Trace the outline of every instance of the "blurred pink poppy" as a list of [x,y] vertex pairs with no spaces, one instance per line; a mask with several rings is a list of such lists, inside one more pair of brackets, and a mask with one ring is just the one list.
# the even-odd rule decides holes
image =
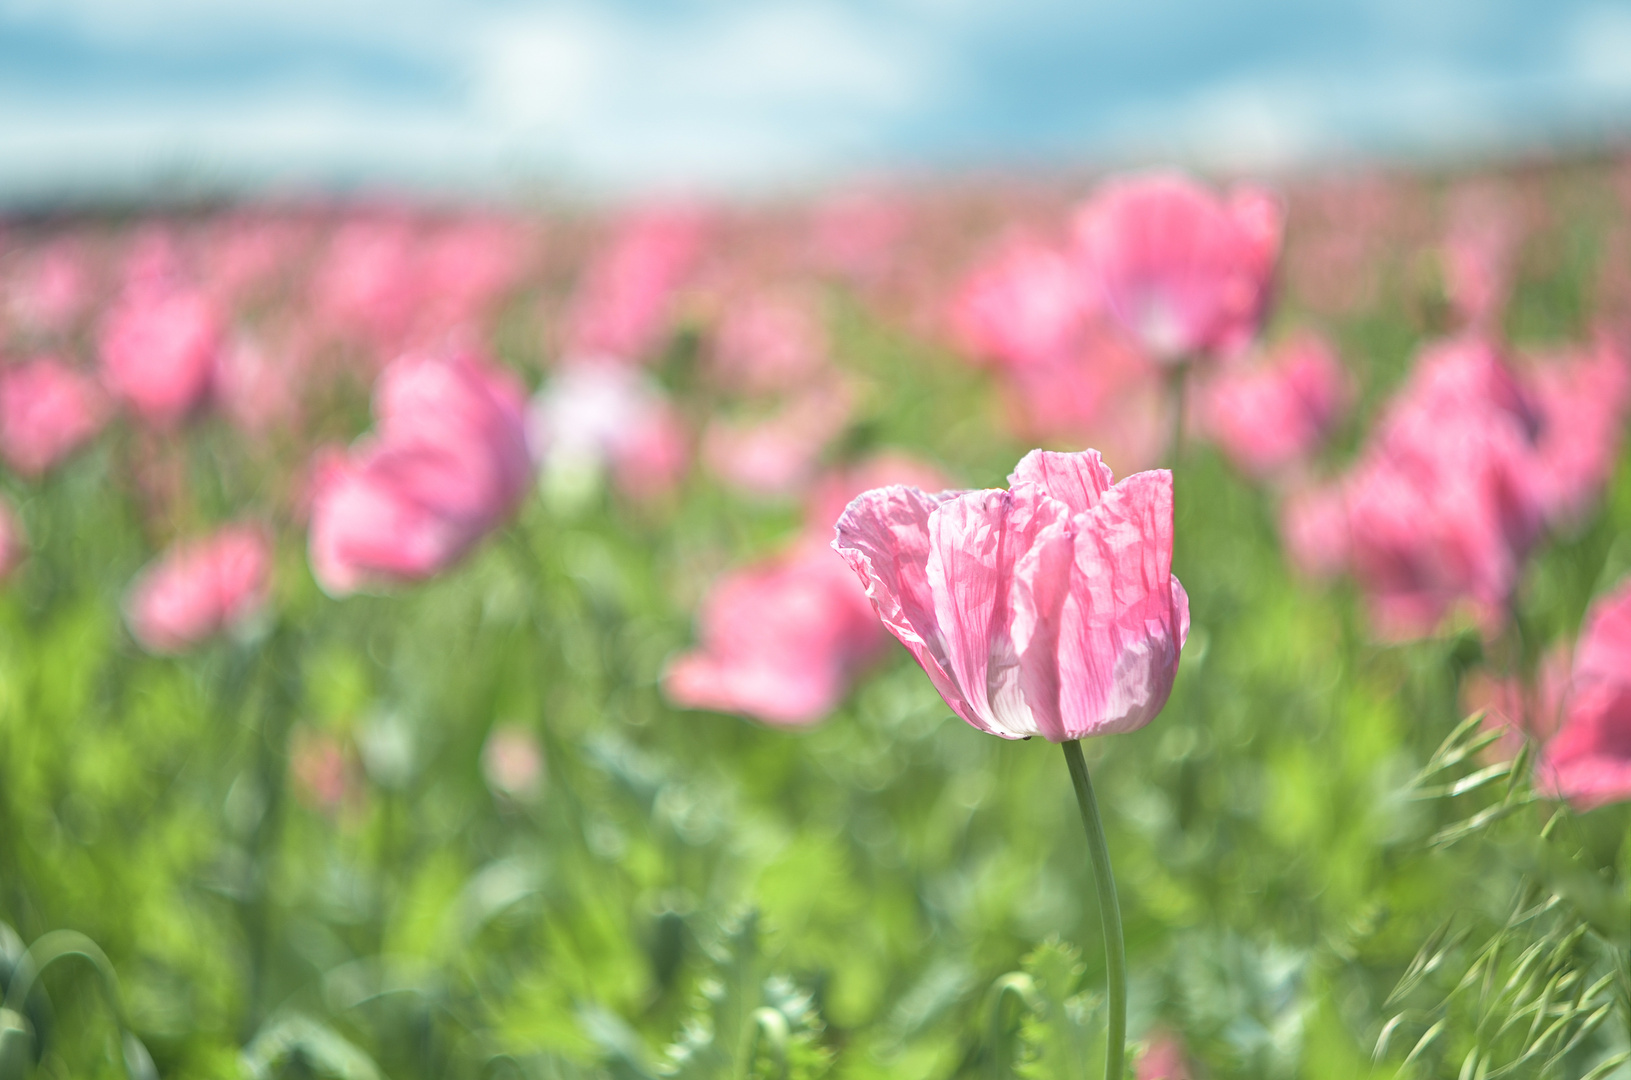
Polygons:
[[1281,510],[1280,527],[1282,542],[1294,567],[1306,576],[1318,579],[1333,577],[1343,571],[1351,561],[1352,543],[1344,490],[1340,483],[1297,491],[1287,498]]
[[1196,399],[1200,425],[1242,471],[1261,477],[1300,462],[1313,453],[1352,399],[1353,383],[1329,343],[1316,335],[1304,334],[1281,345],[1254,367],[1224,367],[1200,388]]
[[858,283],[871,283],[889,271],[910,224],[909,211],[904,203],[876,192],[852,191],[827,199],[814,209],[810,223],[809,244],[811,259],[818,269],[841,276]]
[[704,221],[696,212],[681,208],[660,208],[630,215],[618,223],[607,246],[588,264],[567,313],[565,355],[578,358],[599,357],[629,363],[646,360],[669,333],[675,295],[700,252]]
[[211,384],[213,397],[221,411],[244,433],[262,439],[275,429],[290,424],[299,412],[296,350],[299,346],[286,343],[281,347],[272,346],[263,340],[240,335],[217,353]]
[[290,779],[296,796],[303,805],[332,817],[346,811],[361,808],[365,791],[363,776],[354,755],[345,743],[332,733],[301,724],[291,730],[288,750]]
[[91,297],[92,283],[84,254],[79,244],[71,237],[52,241],[27,258],[7,283],[7,305],[13,318],[26,330],[38,333],[63,334],[86,308]]
[[1151,1036],[1145,1049],[1139,1059],[1135,1074],[1136,1080],[1190,1080],[1194,1075],[1190,1068],[1183,1042],[1175,1033],[1159,1031]]
[[1449,230],[1441,249],[1446,297],[1464,327],[1480,332],[1488,332],[1496,327],[1510,291],[1520,234],[1516,211],[1512,198],[1500,190],[1483,184],[1459,189],[1451,197]]
[[1502,734],[1488,755],[1490,760],[1512,760],[1527,740],[1542,745],[1551,739],[1561,724],[1571,685],[1570,657],[1566,648],[1555,648],[1542,657],[1531,685],[1515,677],[1502,677],[1486,671],[1477,671],[1468,676],[1461,687],[1461,706],[1466,713],[1485,711],[1484,729]]
[[672,659],[662,678],[667,699],[682,707],[744,714],[778,726],[804,726],[824,718],[840,703],[856,673],[876,655],[886,640],[864,594],[849,571],[823,543],[805,543],[788,554],[728,574],[715,584],[701,606],[698,648]]
[[670,491],[682,480],[690,461],[690,437],[679,415],[658,386],[637,371],[618,365],[578,363],[564,367],[534,395],[527,412],[527,434],[532,456],[549,470],[609,469],[620,490],[634,498],[653,498]]
[[37,477],[94,437],[106,420],[106,402],[97,382],[54,357],[42,357],[0,369],[0,454],[11,468],[26,477]]
[[884,624],[911,651],[953,711],[976,728],[1011,740],[1039,735],[1055,742],[1138,729],[1157,716],[1170,693],[1189,623],[1187,595],[1170,571],[1173,534],[1171,474],[1165,470],[1134,474],[1117,484],[1095,450],[1070,455],[1032,451],[1010,477],[1011,490],[928,493],[900,485],[857,496],[839,520],[834,545],[857,573]]
[[1199,355],[1231,354],[1242,350],[1254,336],[1268,299],[1270,279],[1280,246],[1284,215],[1276,198],[1260,189],[1239,186],[1223,199],[1179,173],[1150,173],[1106,181],[1076,215],[1075,232],[1085,271],[1110,312],[1155,360],[1175,362]]
[[178,653],[241,624],[262,610],[269,595],[272,553],[266,533],[255,525],[230,525],[206,538],[177,544],[141,573],[130,588],[125,605],[126,618],[134,638],[150,653]]
[[440,227],[423,242],[419,290],[422,294],[424,331],[433,338],[468,330],[482,330],[507,292],[514,287],[526,270],[532,235],[522,223],[495,217],[469,217]]
[[1604,335],[1591,348],[1537,363],[1530,372],[1529,384],[1539,423],[1536,445],[1536,477],[1544,512],[1551,522],[1567,523],[1581,518],[1605,487],[1618,460],[1627,407],[1631,402],[1631,367],[1623,350]]
[[310,561],[320,586],[338,597],[368,586],[422,580],[448,567],[512,514],[530,485],[531,464],[526,445],[522,388],[513,377],[468,353],[453,356],[409,355],[394,361],[381,375],[375,391],[376,430],[341,461],[330,463],[316,482],[311,515]]
[[177,424],[205,399],[221,336],[221,318],[204,293],[185,287],[152,286],[127,290],[103,323],[100,339],[103,383],[148,422],[165,428]]
[[723,386],[750,394],[787,390],[817,374],[827,363],[827,340],[819,309],[810,298],[793,294],[758,293],[730,302],[714,331],[711,356],[712,373]]
[[1085,322],[1096,312],[1096,296],[1086,287],[1077,264],[1063,252],[1035,241],[1015,237],[975,267],[955,292],[949,316],[954,339],[971,354],[1014,370],[1052,363],[1077,351]]
[[404,346],[424,295],[418,281],[418,235],[410,222],[398,214],[379,213],[355,216],[337,227],[311,278],[311,309],[317,324],[336,337],[370,346],[376,356],[385,357]]
[[1545,747],[1538,771],[1541,790],[1552,796],[1565,798],[1581,810],[1631,799],[1631,585],[1624,585],[1592,606],[1575,650],[1575,665],[1561,726]]
[[1534,440],[1539,421],[1532,400],[1512,371],[1486,342],[1463,338],[1425,349],[1411,378],[1372,433],[1359,462],[1342,483],[1341,501],[1348,525],[1347,553],[1352,569],[1369,597],[1378,630],[1387,638],[1407,638],[1432,633],[1455,606],[1465,603],[1487,633],[1504,623],[1506,608],[1524,560],[1542,530],[1544,508],[1536,475]]
[[511,723],[498,726],[492,730],[482,748],[481,761],[482,775],[493,794],[523,802],[532,801],[541,793],[544,781],[544,755],[537,738],[525,725]]
[[703,434],[702,457],[711,472],[730,487],[761,497],[785,496],[799,490],[815,476],[822,450],[842,431],[850,416],[850,397],[842,388],[831,386],[811,387],[767,417],[745,421],[716,417]]
[[285,283],[295,261],[308,241],[309,231],[301,222],[285,217],[255,213],[233,213],[213,222],[202,245],[200,278],[220,304],[229,308],[263,297]]

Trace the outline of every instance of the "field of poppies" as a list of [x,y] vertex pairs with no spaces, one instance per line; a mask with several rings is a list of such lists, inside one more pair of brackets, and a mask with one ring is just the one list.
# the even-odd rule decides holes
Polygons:
[[[1631,1077],[1631,291],[1631,165],[1607,156],[1438,174],[1346,171],[1269,183],[1168,172],[875,187],[752,207],[676,202],[607,209],[314,201],[0,218],[0,1080],[91,1076],[515,1080],[1080,1078],[1103,1076],[1125,1005],[1125,1075],[1149,1079]],[[1097,873],[1079,763],[1090,777],[1115,879]]]

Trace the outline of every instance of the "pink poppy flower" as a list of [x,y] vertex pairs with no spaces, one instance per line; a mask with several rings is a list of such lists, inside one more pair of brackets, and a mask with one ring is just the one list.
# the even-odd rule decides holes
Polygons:
[[218,407],[242,432],[257,438],[263,438],[276,428],[292,421],[299,411],[298,389],[296,385],[297,346],[274,347],[260,340],[240,335],[218,353],[211,381],[212,394]]
[[1070,454],[1032,451],[1010,477],[1011,489],[926,494],[903,485],[867,492],[854,500],[839,519],[834,546],[856,571],[885,626],[913,653],[952,710],[978,729],[1010,739],[1040,735],[1054,742],[1138,729],[1157,716],[1170,693],[1189,623],[1187,595],[1170,571],[1173,535],[1171,474],[1164,470],[1134,474],[1116,485],[1097,451]]
[[1582,809],[1631,800],[1631,585],[1624,585],[1593,605],[1576,648],[1573,677],[1560,728],[1544,749],[1538,772],[1541,791],[1565,799]]
[[1275,197],[1259,189],[1241,186],[1223,199],[1180,174],[1156,173],[1110,180],[1077,213],[1074,228],[1086,271],[1113,315],[1157,361],[1174,362],[1202,354],[1238,353],[1254,336],[1268,298],[1270,278],[1281,243],[1283,213]]
[[1351,567],[1369,597],[1377,628],[1386,638],[1401,639],[1432,633],[1452,609],[1465,603],[1485,630],[1492,633],[1504,622],[1506,607],[1529,550],[1541,534],[1544,506],[1535,468],[1534,440],[1539,422],[1531,398],[1511,370],[1486,342],[1466,339],[1435,345],[1424,352],[1412,377],[1373,432],[1360,460],[1341,486],[1341,502],[1349,530],[1345,548]]
[[365,796],[365,781],[351,748],[334,734],[301,723],[291,731],[288,745],[289,777],[296,796],[302,804],[333,818],[346,811],[355,812],[362,808]]
[[173,426],[186,417],[205,398],[221,334],[220,317],[203,293],[186,288],[153,286],[129,289],[104,322],[100,342],[103,383],[147,421],[162,427]]
[[1535,449],[1537,483],[1545,515],[1551,522],[1568,523],[1581,518],[1605,487],[1618,460],[1627,406],[1631,404],[1631,368],[1623,351],[1605,336],[1588,350],[1536,364],[1528,380],[1539,423]]
[[804,726],[824,718],[839,704],[856,673],[876,656],[885,639],[865,595],[846,568],[822,543],[801,544],[790,553],[729,574],[716,583],[700,608],[698,648],[673,659],[662,676],[665,695],[678,706],[744,714],[778,726]]
[[445,225],[428,237],[423,246],[419,289],[423,296],[426,308],[421,314],[427,333],[442,335],[484,326],[506,293],[513,288],[527,268],[528,246],[532,239],[523,223],[496,218],[472,218]]
[[106,419],[106,403],[96,382],[53,357],[42,357],[0,370],[0,454],[11,468],[26,477],[37,477],[95,436]]
[[814,477],[822,451],[844,428],[850,416],[851,398],[841,387],[811,387],[769,417],[744,422],[717,417],[703,434],[702,456],[711,472],[726,484],[745,493],[763,497],[783,496],[798,491]]
[[589,265],[567,312],[566,355],[577,357],[603,357],[635,363],[648,357],[668,333],[676,293],[700,252],[703,222],[697,213],[671,208],[631,215],[618,225],[609,244]]
[[8,283],[8,306],[14,318],[27,330],[57,334],[66,332],[85,309],[91,296],[91,278],[82,249],[72,238],[57,239],[41,249],[20,268]]
[[660,387],[634,370],[618,365],[578,363],[568,365],[535,394],[527,410],[527,434],[532,456],[549,470],[609,469],[623,493],[641,499],[661,496],[681,483],[690,462],[690,436],[681,418]]
[[808,299],[792,295],[768,293],[748,296],[728,306],[713,335],[712,373],[722,385],[751,394],[786,390],[817,374],[827,363],[827,340],[819,309]]
[[268,598],[271,573],[271,547],[263,530],[253,525],[228,526],[208,538],[178,544],[138,576],[126,597],[126,620],[135,639],[149,652],[165,654],[181,652],[213,636],[236,627],[259,612]]
[[1517,214],[1511,198],[1502,191],[1485,185],[1459,189],[1451,199],[1449,230],[1441,250],[1446,298],[1465,327],[1482,332],[1495,328],[1511,289],[1515,258],[1521,238]]
[[531,802],[541,794],[544,783],[544,752],[532,731],[524,725],[512,723],[495,727],[489,735],[481,752],[482,775],[493,794],[521,802]]
[[1078,267],[1066,254],[1044,244],[1017,237],[974,268],[955,293],[949,315],[953,337],[971,354],[1014,370],[1058,361],[1076,352],[1085,323],[1095,314],[1096,297],[1085,285]]
[[1352,395],[1352,383],[1329,343],[1311,333],[1288,341],[1255,367],[1223,369],[1201,389],[1197,399],[1200,424],[1236,465],[1244,471],[1259,478],[1298,463],[1314,452],[1346,407]]
[[1193,1077],[1183,1042],[1177,1035],[1165,1031],[1154,1033],[1139,1060],[1135,1075],[1136,1080],[1189,1080]]
[[418,276],[418,237],[412,224],[395,213],[355,217],[338,226],[311,279],[311,306],[316,323],[337,337],[367,345],[383,358],[404,346],[424,295]]
[[1281,507],[1280,526],[1282,543],[1293,566],[1302,574],[1317,579],[1334,577],[1350,564],[1352,545],[1345,495],[1341,484],[1306,489],[1292,494]]
[[872,282],[883,276],[893,263],[911,224],[908,208],[903,202],[877,192],[850,191],[829,199],[815,208],[810,222],[809,245],[811,259],[817,268],[863,284]]
[[527,451],[521,386],[508,374],[466,353],[449,358],[414,354],[396,360],[382,373],[375,392],[376,431],[341,461],[330,463],[316,482],[311,515],[310,562],[320,585],[336,597],[373,585],[422,580],[448,567],[511,515],[530,486],[531,462]]
[[1541,659],[1532,684],[1527,685],[1519,678],[1503,678],[1486,671],[1473,672],[1461,687],[1461,708],[1468,714],[1481,710],[1485,712],[1484,729],[1501,732],[1501,737],[1488,754],[1490,761],[1511,760],[1528,740],[1543,745],[1557,732],[1562,720],[1572,681],[1569,652],[1565,646],[1548,651]]

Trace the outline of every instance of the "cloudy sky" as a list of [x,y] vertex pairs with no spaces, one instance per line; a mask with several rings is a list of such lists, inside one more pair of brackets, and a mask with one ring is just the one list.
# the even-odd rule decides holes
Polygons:
[[1182,159],[1197,163],[1262,168],[1352,154],[1461,154],[1631,134],[1631,3],[1582,0],[665,0],[0,0],[0,201],[151,191],[379,186],[514,188],[540,182],[573,190],[770,189],[848,174],[1053,161]]

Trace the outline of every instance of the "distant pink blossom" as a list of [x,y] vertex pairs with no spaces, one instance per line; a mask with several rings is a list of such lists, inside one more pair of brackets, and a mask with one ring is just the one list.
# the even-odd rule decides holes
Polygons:
[[277,345],[241,334],[219,351],[211,381],[212,394],[221,411],[242,431],[257,438],[263,438],[276,429],[292,422],[299,410],[297,379],[299,364],[294,353],[298,347],[287,340]]
[[1592,606],[1576,647],[1573,676],[1561,726],[1544,748],[1538,772],[1540,787],[1545,793],[1567,799],[1581,810],[1631,799],[1631,585],[1624,585]]
[[1107,181],[1076,214],[1075,232],[1085,271],[1111,313],[1155,360],[1174,362],[1198,355],[1232,354],[1244,348],[1255,334],[1268,299],[1271,274],[1280,249],[1284,215],[1276,198],[1257,188],[1238,187],[1222,198],[1181,174],[1151,173]]
[[73,238],[62,238],[45,245],[25,260],[8,283],[7,305],[16,321],[30,331],[57,334],[65,333],[86,308],[91,297],[92,278],[81,246]]
[[1352,540],[1344,490],[1340,483],[1298,491],[1289,496],[1282,507],[1280,521],[1282,541],[1292,565],[1306,576],[1317,579],[1330,578],[1342,572],[1350,563],[1352,555]]
[[953,711],[978,729],[1010,739],[1040,735],[1054,742],[1138,729],[1158,715],[1170,692],[1189,625],[1187,596],[1170,569],[1173,535],[1171,474],[1163,470],[1135,474],[1117,484],[1095,450],[1070,455],[1032,451],[1017,465],[1008,490],[926,493],[903,485],[871,491],[857,497],[839,520],[834,546],[854,568],[884,624],[911,651]]
[[798,491],[815,476],[822,451],[843,430],[851,411],[850,397],[841,387],[812,387],[769,416],[745,421],[721,417],[710,423],[703,436],[702,456],[710,471],[728,485],[746,493],[764,497],[782,496]]
[[637,371],[620,365],[584,363],[565,366],[534,395],[527,412],[527,437],[533,458],[550,469],[609,469],[620,490],[635,498],[655,498],[673,489],[683,478],[690,462],[690,437],[679,414],[658,386]]
[[35,478],[93,438],[104,424],[107,412],[105,399],[97,383],[56,358],[47,356],[0,368],[0,454],[15,472]]
[[218,302],[227,307],[235,307],[248,300],[260,298],[286,284],[308,240],[310,230],[300,222],[285,217],[253,213],[233,213],[213,222],[202,249],[200,278]]
[[1194,1075],[1189,1065],[1183,1041],[1174,1033],[1159,1030],[1152,1037],[1139,1059],[1135,1074],[1136,1080],[1191,1080]]
[[822,543],[806,543],[787,554],[729,574],[717,582],[701,606],[698,648],[672,659],[663,676],[663,689],[669,700],[682,707],[741,713],[778,726],[804,726],[822,719],[838,706],[855,675],[877,654],[885,639],[865,595],[846,566]]
[[126,618],[133,635],[146,650],[156,653],[178,653],[241,624],[262,610],[268,597],[271,575],[271,548],[265,532],[255,525],[228,526],[205,539],[179,543],[137,577],[125,601]]
[[204,293],[184,286],[156,285],[127,289],[103,323],[100,344],[103,383],[148,422],[161,427],[175,426],[205,399],[222,332],[221,317]]
[[492,730],[482,748],[481,761],[482,775],[493,794],[524,802],[532,801],[541,793],[544,782],[544,753],[535,734],[526,726],[514,723],[497,726]]
[[1536,443],[1536,478],[1544,511],[1549,521],[1566,523],[1580,518],[1605,487],[1618,460],[1627,409],[1631,402],[1631,367],[1623,350],[1605,335],[1589,349],[1537,362],[1528,375],[1539,426]]
[[1350,402],[1353,392],[1352,380],[1327,341],[1307,333],[1286,342],[1253,367],[1231,366],[1223,369],[1200,388],[1197,402],[1201,425],[1238,467],[1255,476],[1264,476],[1302,461],[1315,451]]
[[1513,199],[1501,191],[1481,184],[1456,190],[1451,199],[1449,230],[1441,249],[1446,295],[1462,326],[1482,333],[1495,329],[1511,289],[1520,232]]
[[759,293],[733,300],[722,315],[713,334],[711,361],[712,373],[721,384],[749,394],[788,390],[818,373],[828,361],[828,345],[820,311],[811,298],[793,294]]
[[1527,740],[1543,746],[1558,731],[1569,696],[1571,682],[1570,657],[1567,648],[1554,648],[1541,657],[1532,684],[1515,677],[1504,677],[1485,671],[1474,672],[1464,681],[1461,691],[1462,709],[1469,713],[1482,710],[1486,713],[1483,728],[1499,732],[1501,736],[1489,755],[1491,760],[1512,760]]
[[365,792],[363,776],[353,753],[335,734],[302,724],[291,730],[288,750],[290,779],[297,798],[309,808],[333,817],[347,810],[355,810],[361,806]]
[[660,345],[670,329],[676,294],[701,250],[703,219],[692,210],[668,208],[635,213],[618,223],[606,247],[594,256],[583,274],[567,313],[565,352],[570,357],[602,357],[628,363],[644,361]]
[[828,199],[815,207],[810,223],[809,246],[811,258],[817,268],[862,283],[871,283],[889,270],[910,227],[910,213],[905,203],[876,192],[852,191]]
[[1054,363],[1077,353],[1086,321],[1095,314],[1097,297],[1089,290],[1075,261],[1065,252],[1032,240],[1014,238],[975,267],[958,288],[952,300],[950,320],[953,336],[968,353],[1013,370]]
[[1431,633],[1454,607],[1466,605],[1484,629],[1492,632],[1504,622],[1506,607],[1526,557],[1544,525],[1544,507],[1536,477],[1534,441],[1540,421],[1531,397],[1516,375],[1489,344],[1474,338],[1441,343],[1424,351],[1411,378],[1371,434],[1361,458],[1342,483],[1341,499],[1348,526],[1347,552],[1352,569],[1370,599],[1377,628],[1388,638],[1407,638]]
[[316,481],[310,528],[310,563],[320,585],[333,596],[369,587],[422,580],[447,568],[511,515],[530,486],[531,464],[526,445],[523,390],[513,377],[470,354],[447,356],[411,354],[394,361],[381,375],[375,391],[375,432],[357,444],[343,460],[330,462]]
[[418,235],[413,225],[400,215],[382,214],[355,217],[339,226],[319,260],[310,283],[312,313],[319,325],[341,338],[369,346],[380,357],[404,347],[424,297],[418,277]]
[[494,217],[463,218],[438,228],[425,239],[420,257],[420,289],[424,310],[420,313],[426,331],[434,336],[469,330],[484,330],[500,301],[517,283],[527,268],[532,235],[520,222]]

